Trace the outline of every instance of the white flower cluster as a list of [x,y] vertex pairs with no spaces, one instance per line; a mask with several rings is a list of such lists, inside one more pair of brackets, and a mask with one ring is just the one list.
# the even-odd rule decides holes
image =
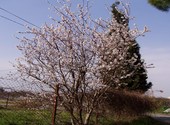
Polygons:
[[[57,13],[61,18],[56,24],[51,26],[45,25],[40,29],[30,28],[26,33],[34,37],[32,38],[25,38],[21,39],[21,43],[17,48],[22,52],[23,56],[18,60],[18,64],[17,66],[18,70],[23,76],[27,76],[37,80],[38,81],[47,84],[54,89],[55,84],[60,84],[63,86],[75,86],[79,80],[83,79],[80,77],[85,77],[85,80],[83,84],[87,85],[88,84],[94,83],[94,81],[98,81],[97,85],[98,84],[103,84],[102,81],[98,80],[100,76],[102,71],[106,71],[114,70],[119,67],[120,69],[120,63],[124,62],[127,53],[128,47],[131,43],[141,32],[136,28],[133,30],[129,30],[127,26],[119,24],[114,18],[109,21],[99,19],[95,21],[90,18],[90,15],[86,7],[79,5],[78,6],[79,11],[75,13],[72,12],[70,5],[65,5],[60,9],[55,8]],[[117,77],[112,76],[114,80]],[[80,76],[83,74],[84,76]],[[127,60],[130,61],[134,60]]]

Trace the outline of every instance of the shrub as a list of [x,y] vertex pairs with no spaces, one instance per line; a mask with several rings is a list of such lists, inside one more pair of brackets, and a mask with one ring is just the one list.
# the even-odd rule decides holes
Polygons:
[[121,116],[137,116],[144,115],[145,113],[153,111],[156,107],[155,103],[154,102],[152,98],[135,92],[120,91],[116,91],[108,90],[104,96],[105,100],[103,104],[105,108],[107,111],[108,112],[115,115],[120,117]]
[[162,98],[153,98],[154,103],[155,102],[157,109],[156,107],[156,112],[162,113],[162,112],[168,108],[170,108],[170,99],[164,98],[160,97]]

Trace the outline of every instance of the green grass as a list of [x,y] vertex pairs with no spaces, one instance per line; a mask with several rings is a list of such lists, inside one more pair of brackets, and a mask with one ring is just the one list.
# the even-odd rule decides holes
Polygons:
[[164,114],[170,114],[170,113],[165,113],[164,111],[169,108],[170,108],[170,100],[166,98],[155,98],[153,99],[155,103],[156,105],[157,103],[157,109],[156,107],[155,113]]
[[169,108],[170,107],[165,107],[163,106],[161,107],[156,110],[155,109],[155,113],[162,114],[170,115],[170,112],[164,112],[165,110]]
[[[0,110],[0,125],[51,125],[51,113],[48,111],[43,111],[19,110],[6,110],[2,109],[4,110]],[[127,118],[123,120],[117,121],[110,116],[105,118],[100,118],[98,125],[170,125],[170,124],[168,124],[157,121],[154,119],[148,116],[140,117],[133,120],[131,118],[131,120]],[[59,122],[57,119],[58,123],[57,125],[70,125],[70,118],[67,112],[62,112],[59,117],[56,118],[61,120]],[[91,125],[94,125],[94,122],[91,122]]]
[[50,113],[45,111],[32,111],[24,110],[26,111],[21,110],[17,111],[18,110],[0,110],[0,125],[50,125],[51,120],[50,117]]

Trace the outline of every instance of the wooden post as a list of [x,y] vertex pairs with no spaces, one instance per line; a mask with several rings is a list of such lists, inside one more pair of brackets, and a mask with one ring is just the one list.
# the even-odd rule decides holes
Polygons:
[[54,100],[54,104],[52,118],[52,125],[55,125],[56,121],[57,109],[58,104],[59,92],[59,85],[57,83],[56,87]]
[[6,105],[6,110],[8,108],[9,96],[9,92],[7,92],[7,96]]

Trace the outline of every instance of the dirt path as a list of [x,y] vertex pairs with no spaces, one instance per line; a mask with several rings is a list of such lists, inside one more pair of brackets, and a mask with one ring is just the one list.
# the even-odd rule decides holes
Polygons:
[[153,114],[150,116],[157,120],[168,123],[170,123],[170,115],[158,114]]

